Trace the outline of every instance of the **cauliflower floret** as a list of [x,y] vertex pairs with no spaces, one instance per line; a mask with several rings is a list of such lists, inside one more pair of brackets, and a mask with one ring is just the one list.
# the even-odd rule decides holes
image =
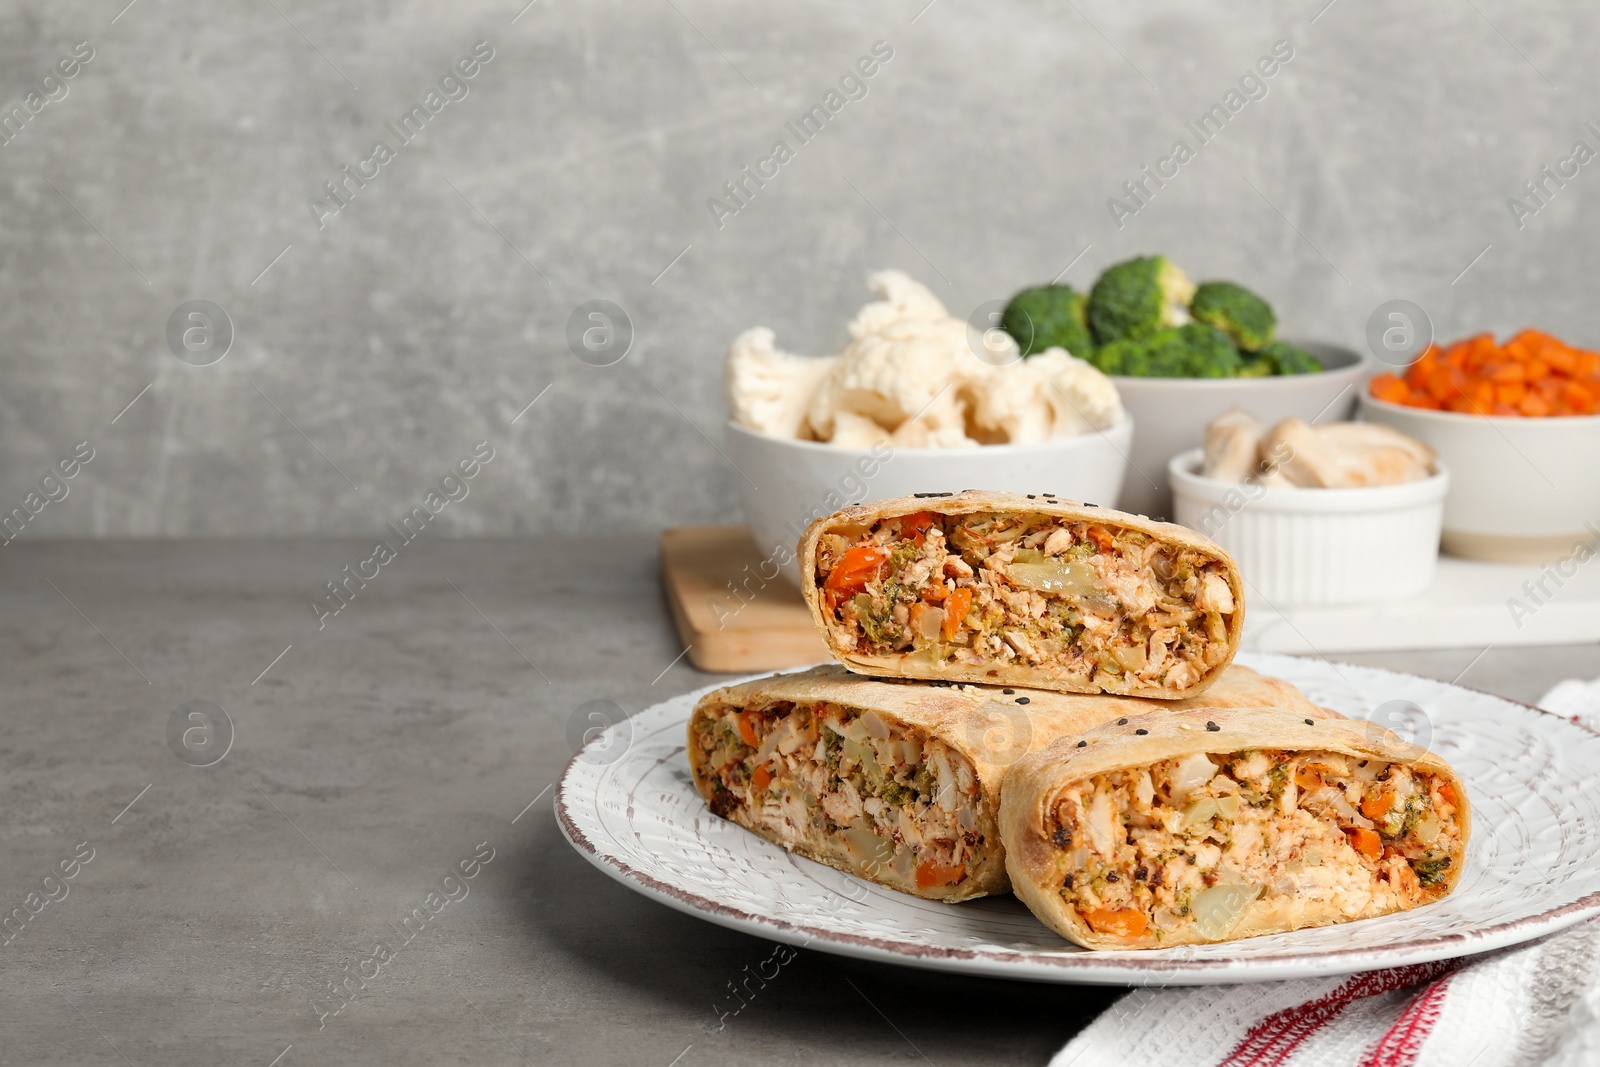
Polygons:
[[964,412],[954,389],[949,389],[937,397],[919,417],[904,423],[893,432],[889,442],[897,448],[941,448],[976,447],[979,443],[967,434]]
[[869,419],[891,434],[906,430],[897,443],[912,447],[974,444],[965,431],[957,393],[962,385],[982,377],[988,367],[977,359],[968,343],[966,322],[953,318],[928,290],[899,271],[883,271],[872,275],[868,282],[880,301],[865,305],[849,328],[853,338],[824,379],[809,405],[808,423],[819,440],[833,441],[838,414],[847,413]]
[[822,381],[836,363],[836,357],[816,358],[793,355],[776,349],[772,329],[757,327],[740,334],[731,345],[725,362],[724,389],[730,413],[736,424],[771,436],[791,438],[805,437],[807,407]]
[[869,418],[849,412],[840,412],[835,414],[834,431],[829,443],[842,447],[867,450],[879,445],[889,443],[891,435],[874,421]]
[[1009,443],[1034,443],[1111,427],[1123,419],[1123,409],[1115,385],[1099,370],[1056,347],[1025,360],[996,369],[975,391],[974,423],[981,429],[1002,435]]
[[904,273],[896,270],[882,270],[870,275],[867,282],[868,288],[879,300],[863,306],[849,326],[851,338],[860,338],[881,332],[892,323],[909,318],[915,318],[934,321],[946,319],[949,315],[945,307],[927,288]]
[[1058,412],[1056,436],[1107,429],[1121,422],[1125,415],[1116,386],[1107,375],[1083,360],[1056,348],[1031,358],[1029,363],[1045,362],[1038,372],[1046,381],[1048,394],[1057,401],[1066,400],[1064,410],[1072,414],[1070,425]]
[[820,440],[855,449],[887,443],[906,448],[974,447],[981,443],[1033,443],[1110,427],[1124,418],[1114,383],[1097,369],[1056,347],[1023,361],[1010,336],[996,330],[985,336],[951,314],[928,289],[900,271],[875,272],[867,282],[877,300],[863,306],[848,328],[852,339],[840,355],[819,360],[778,351],[771,329],[757,328],[740,335],[729,350],[725,375],[727,400],[735,423],[773,436]]

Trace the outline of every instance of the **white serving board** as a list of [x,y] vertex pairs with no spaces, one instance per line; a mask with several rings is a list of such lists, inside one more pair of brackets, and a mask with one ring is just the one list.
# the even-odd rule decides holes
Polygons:
[[[1561,574],[1556,565],[1492,564],[1441,555],[1433,584],[1416,598],[1384,604],[1309,608],[1278,608],[1262,599],[1246,583],[1247,611],[1242,647],[1248,651],[1308,654],[1463,647],[1568,644],[1600,641],[1600,559],[1564,565],[1570,576]],[[1549,595],[1537,589],[1541,578]],[[1514,610],[1513,598],[1523,606]]]

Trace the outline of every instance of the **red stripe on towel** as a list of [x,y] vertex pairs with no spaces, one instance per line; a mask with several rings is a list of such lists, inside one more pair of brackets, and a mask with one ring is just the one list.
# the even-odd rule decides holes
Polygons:
[[1376,971],[1354,976],[1325,996],[1267,1016],[1252,1026],[1231,1052],[1219,1063],[1219,1067],[1280,1067],[1306,1039],[1337,1018],[1353,1001],[1431,981],[1459,967],[1459,961],[1442,961]]
[[1357,1067],[1413,1067],[1424,1040],[1428,1037],[1437,1021],[1453,977],[1452,973],[1434,982],[1412,999],[1390,1027],[1367,1051]]

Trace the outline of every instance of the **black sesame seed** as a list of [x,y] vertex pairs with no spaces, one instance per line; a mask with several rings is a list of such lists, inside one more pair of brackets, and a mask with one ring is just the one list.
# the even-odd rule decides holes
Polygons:
[[1214,732],[1220,731],[1220,727],[1213,721],[1207,721],[1206,726],[1207,731]]
[[1088,743],[1086,740],[1079,740],[1077,747],[1082,748],[1087,747]]
[[1098,504],[1085,502],[1082,506],[1090,508],[1098,508],[1099,506]]
[[1140,728],[1135,731],[1136,735],[1148,735],[1148,729]]
[[1130,721],[1126,718],[1122,718],[1118,720],[1118,725],[1126,725]]
[[1003,693],[1007,695],[1014,695],[1015,689],[1007,687],[1003,689]]
[[1036,499],[1036,494],[1026,494],[1026,499]]
[[918,498],[925,499],[929,498],[948,497],[955,494],[948,492],[920,492],[912,494],[914,498]]
[[1018,697],[1014,702],[1020,705],[1025,705],[1030,703],[1030,698],[1026,697]]
[[1311,718],[1307,718],[1303,721],[1308,725],[1315,725],[1314,720],[1310,719]]

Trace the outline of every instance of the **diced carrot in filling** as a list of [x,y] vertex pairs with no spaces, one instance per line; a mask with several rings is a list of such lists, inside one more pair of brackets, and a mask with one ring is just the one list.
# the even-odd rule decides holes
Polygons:
[[887,550],[876,544],[861,544],[852,548],[842,556],[829,574],[824,588],[833,604],[844,597],[863,591],[890,556]]
[[998,834],[971,763],[955,749],[917,729],[887,722],[875,713],[828,703],[779,702],[767,706],[717,709],[696,715],[692,744],[699,749],[698,769],[713,812],[768,835],[787,846],[908,892],[960,885],[975,867],[988,859]]
[[751,711],[740,714],[736,720],[736,728],[739,735],[746,745],[754,747],[759,743],[757,729],[761,719],[759,713]]
[[883,519],[857,537],[831,532],[820,539],[817,571],[833,633],[845,650],[872,656],[917,656],[933,664],[1018,665],[1037,668],[1113,693],[1135,692],[1157,686],[1181,691],[1194,685],[1226,658],[1229,629],[1237,608],[1223,562],[1194,550],[1163,545],[1144,533],[1034,514],[981,514],[954,516],[922,511],[911,516]]
[[924,888],[947,885],[961,880],[966,874],[965,868],[956,864],[943,865],[933,860],[925,860],[917,865],[915,872],[917,887]]
[[1364,828],[1349,828],[1345,832],[1354,850],[1362,856],[1370,860],[1377,861],[1382,855],[1384,850],[1380,836],[1375,830]]
[[941,635],[947,642],[953,640],[961,628],[973,601],[973,590],[968,587],[957,588],[946,594],[942,585],[936,583],[933,587],[940,590],[940,596],[947,601],[944,614]]
[[1112,909],[1104,908],[1083,913],[1084,920],[1097,932],[1122,937],[1135,938],[1143,936],[1147,929],[1147,919],[1143,911],[1133,908]]
[[920,544],[924,539],[927,532],[934,524],[934,516],[929,512],[923,511],[900,519],[899,535]]
[[1060,878],[1058,890],[1093,930],[1114,936],[1183,942],[1226,939],[1255,902],[1300,904],[1325,912],[1330,904],[1340,919],[1362,918],[1417,906],[1444,895],[1459,848],[1458,798],[1451,782],[1400,765],[1324,752],[1253,750],[1188,756],[1139,769],[1104,773],[1073,784],[1056,797],[1050,831]]
[[1396,799],[1394,794],[1386,789],[1375,792],[1370,792],[1364,795],[1361,802],[1360,810],[1366,818],[1375,820],[1382,819],[1394,806]]

